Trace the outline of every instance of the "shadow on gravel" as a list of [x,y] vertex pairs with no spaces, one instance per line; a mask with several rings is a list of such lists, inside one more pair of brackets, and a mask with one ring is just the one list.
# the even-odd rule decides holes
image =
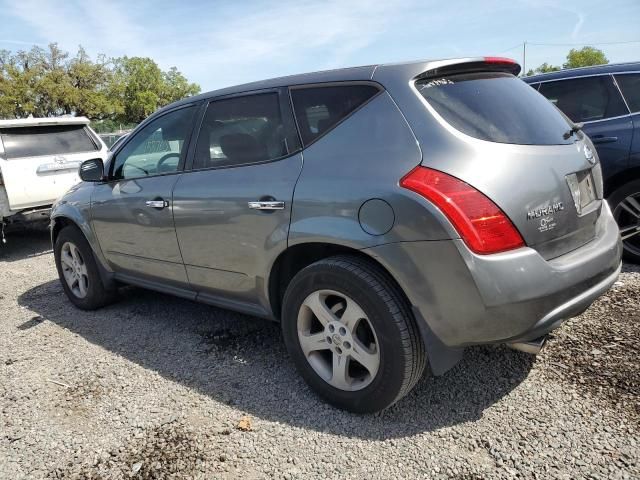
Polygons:
[[49,232],[47,228],[43,227],[44,228],[15,231],[6,233],[6,244],[0,243],[0,263],[5,262],[13,262],[27,258],[40,256],[51,252],[51,241]]
[[366,416],[353,415],[330,407],[312,393],[297,374],[286,353],[278,324],[140,289],[130,288],[123,290],[120,302],[96,312],[82,312],[71,306],[57,281],[52,281],[29,290],[19,297],[19,304],[29,308],[45,319],[143,367],[157,372],[164,377],[190,387],[220,402],[233,405],[253,416],[298,427],[347,436],[372,439],[398,438],[479,419],[485,409],[504,397],[526,377],[532,367],[534,357],[501,347],[475,348],[468,350],[462,362],[442,377],[425,376],[408,396],[382,414]]

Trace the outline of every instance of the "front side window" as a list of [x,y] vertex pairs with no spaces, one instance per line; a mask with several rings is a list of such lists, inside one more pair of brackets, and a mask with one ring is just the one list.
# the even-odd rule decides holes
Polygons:
[[95,151],[100,148],[92,141],[86,128],[82,125],[51,125],[49,126],[41,126],[10,128],[0,129],[0,136],[2,140],[7,158],[14,158],[51,155],[61,155]]
[[640,112],[640,73],[634,73],[632,74],[620,74],[615,76],[617,82],[628,105],[632,113]]
[[541,84],[539,91],[542,94],[567,115],[573,122],[589,122],[624,115],[628,113],[619,92],[616,88],[610,75],[597,76],[547,82]]
[[570,127],[567,121],[558,110],[527,84],[510,74],[498,72],[480,72],[476,73],[464,73],[436,78],[430,78],[417,81],[415,85],[418,91],[445,121],[459,131],[479,139],[499,143],[530,145],[548,145],[569,144],[575,142],[575,137],[565,138],[565,134]]
[[195,107],[191,106],[168,113],[151,122],[134,135],[130,140],[118,153],[114,161],[112,177],[116,179],[126,179],[171,173],[177,171],[183,154],[186,140],[191,130],[193,114]]
[[268,161],[282,157],[288,154],[285,129],[283,123],[278,93],[264,93],[218,100],[210,103],[204,116],[197,143],[194,164],[195,169],[243,165]]
[[345,85],[343,86],[323,86],[296,88],[291,90],[291,95],[301,137],[305,147],[322,135],[379,92],[378,88],[372,85]]

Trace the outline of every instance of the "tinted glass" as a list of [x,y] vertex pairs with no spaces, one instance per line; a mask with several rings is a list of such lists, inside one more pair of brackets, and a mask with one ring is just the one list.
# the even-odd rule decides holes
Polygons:
[[632,113],[640,112],[640,74],[635,73],[633,74],[620,74],[615,76],[618,84]]
[[379,89],[370,85],[347,85],[339,86],[315,87],[292,89],[291,94],[295,113],[303,144],[307,145],[330,129],[364,103],[378,93]]
[[279,96],[276,92],[224,99],[210,103],[205,114],[198,138],[194,168],[207,168],[248,164],[272,160],[287,155],[287,145],[279,102]]
[[49,155],[60,155],[94,151],[99,149],[90,137],[88,132],[83,125],[61,125],[57,126],[47,126],[27,127],[0,129],[0,133],[7,158],[12,158]]
[[614,84],[611,76],[607,75],[588,77],[541,83],[539,91],[566,114],[573,122],[585,122],[604,119],[619,116],[628,113],[620,94]]
[[114,162],[113,177],[117,179],[137,178],[152,175],[171,173],[177,171],[181,157],[184,152],[185,143],[191,129],[194,107],[187,107],[164,115],[148,124],[133,136],[129,142],[118,152]]
[[458,130],[473,137],[493,142],[529,145],[549,145],[574,143],[575,137],[564,139],[564,135],[570,127],[562,115],[543,97],[527,84],[512,75],[503,73],[471,73],[428,79],[416,82],[417,89],[442,118]]

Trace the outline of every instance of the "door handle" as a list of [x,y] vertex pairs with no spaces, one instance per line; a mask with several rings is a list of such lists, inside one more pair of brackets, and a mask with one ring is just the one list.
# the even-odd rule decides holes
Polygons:
[[611,143],[618,141],[618,137],[612,136],[594,136],[593,138],[592,136],[592,141],[594,144]]
[[149,207],[157,209],[162,209],[169,206],[169,202],[165,200],[161,199],[156,199],[154,200],[149,200],[145,202],[146,206]]
[[285,207],[285,201],[253,201],[248,203],[249,209],[266,210],[283,210]]

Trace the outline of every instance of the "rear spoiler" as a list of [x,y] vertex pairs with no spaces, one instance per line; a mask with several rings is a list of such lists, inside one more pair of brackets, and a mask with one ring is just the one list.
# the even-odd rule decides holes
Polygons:
[[432,62],[432,67],[418,75],[415,79],[418,80],[451,75],[459,73],[465,73],[494,71],[510,73],[516,76],[521,72],[521,67],[515,60],[503,57],[476,57],[470,58],[451,60],[445,60],[437,62]]
[[89,125],[90,122],[88,118],[82,116],[78,117],[65,116],[63,117],[26,118],[22,119],[0,120],[0,128],[32,127],[39,126],[64,125]]

